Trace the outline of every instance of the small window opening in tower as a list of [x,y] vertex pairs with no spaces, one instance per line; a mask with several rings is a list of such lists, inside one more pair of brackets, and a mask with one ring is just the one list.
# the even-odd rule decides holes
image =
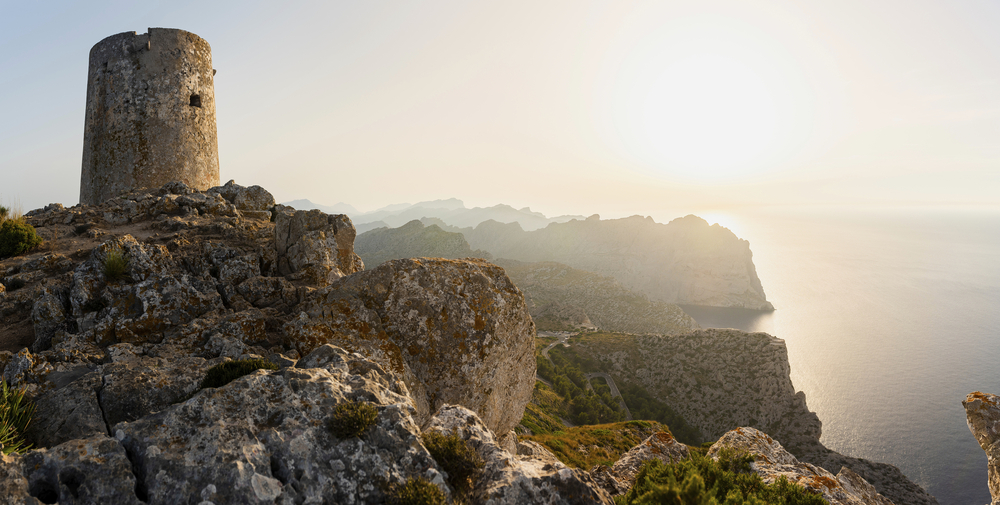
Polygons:
[[201,97],[197,94],[193,94],[190,98],[190,106],[199,107],[199,108],[202,106],[201,101]]

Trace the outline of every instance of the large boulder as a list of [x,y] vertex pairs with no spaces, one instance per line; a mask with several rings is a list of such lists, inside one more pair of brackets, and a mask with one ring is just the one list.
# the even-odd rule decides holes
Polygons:
[[484,460],[484,466],[479,476],[474,480],[471,495],[472,503],[486,503],[498,505],[533,504],[555,505],[570,504],[612,504],[610,496],[584,471],[569,468],[537,444],[528,445],[522,455],[512,454],[501,447],[491,432],[474,412],[460,406],[446,405],[435,414],[425,432],[435,432],[447,435],[456,434],[472,448]]
[[361,259],[354,251],[354,243],[356,231],[350,219],[345,215],[328,215],[318,210],[296,211],[288,207],[279,206],[275,218],[275,245],[278,263],[278,271],[282,275],[300,278],[321,286],[325,286],[342,277],[365,269]]
[[847,467],[843,467],[837,475],[809,463],[801,462],[783,448],[780,443],[761,431],[748,427],[741,427],[727,432],[709,449],[708,456],[718,459],[723,448],[729,448],[747,452],[756,459],[750,465],[751,469],[760,476],[765,483],[772,483],[783,477],[821,495],[832,505],[892,505],[891,501],[878,493],[874,487]]
[[371,270],[357,273],[311,295],[300,307],[301,316],[284,327],[291,344],[304,354],[325,343],[332,343],[369,356],[405,378],[418,408],[425,402],[427,411],[418,412],[418,418],[425,418],[444,404],[458,404],[475,411],[495,434],[506,434],[519,423],[532,392],[535,372],[534,343],[535,330],[521,294],[500,267],[478,259],[455,260],[416,258],[389,261]]
[[[111,430],[131,457],[139,482],[148,504],[197,503],[201,502],[254,504],[259,503],[383,503],[387,486],[415,476],[444,483],[433,459],[420,443],[420,431],[412,419],[407,399],[362,375],[353,374],[338,360],[319,368],[287,368],[277,371],[257,371],[219,388],[203,389],[191,399],[136,421],[116,424]],[[370,401],[378,411],[377,420],[358,438],[338,438],[330,428],[337,405],[351,401]]]
[[968,427],[986,454],[988,463],[988,484],[992,499],[991,505],[1000,505],[1000,396],[976,391],[968,395],[962,403],[966,411]]

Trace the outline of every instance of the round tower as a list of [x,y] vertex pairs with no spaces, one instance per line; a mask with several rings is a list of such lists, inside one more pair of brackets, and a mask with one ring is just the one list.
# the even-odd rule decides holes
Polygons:
[[80,203],[94,205],[125,192],[144,187],[158,187],[168,182],[180,181],[201,191],[220,184],[214,93],[214,74],[209,43],[196,35],[179,29],[149,28],[147,33],[125,32],[105,38],[90,50]]

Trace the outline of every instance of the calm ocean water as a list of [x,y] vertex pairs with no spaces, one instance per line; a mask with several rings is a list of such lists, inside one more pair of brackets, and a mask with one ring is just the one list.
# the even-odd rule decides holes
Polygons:
[[778,310],[768,315],[723,310],[692,313],[703,327],[736,327],[749,331],[765,331],[787,341],[793,386],[806,393],[807,404],[823,421],[822,443],[842,454],[891,463],[938,498],[943,505],[988,505],[986,458],[968,429],[961,400],[975,390],[1000,394],[1000,213],[857,211],[824,212],[815,211],[756,213],[725,216],[735,233],[749,241],[765,292]]

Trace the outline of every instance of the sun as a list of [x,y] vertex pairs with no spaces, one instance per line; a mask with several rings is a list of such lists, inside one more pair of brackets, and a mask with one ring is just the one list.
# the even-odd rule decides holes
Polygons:
[[701,171],[707,177],[735,175],[751,166],[775,144],[777,131],[776,101],[763,79],[744,63],[716,55],[688,57],[672,63],[662,71],[643,98],[639,122],[644,143],[659,160],[695,173]]
[[727,40],[724,34],[715,33],[712,38],[660,41],[640,50],[621,66],[614,105],[614,120],[619,142],[626,155],[657,174],[694,182],[723,182],[750,178],[765,172],[793,147],[799,132],[795,131],[808,107],[802,103],[802,93],[778,57],[738,39]]

